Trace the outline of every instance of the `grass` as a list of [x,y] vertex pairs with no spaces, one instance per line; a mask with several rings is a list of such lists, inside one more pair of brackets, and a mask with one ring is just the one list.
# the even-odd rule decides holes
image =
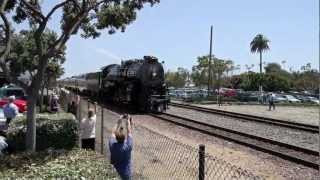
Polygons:
[[116,173],[112,170],[112,166],[106,160],[102,155],[100,155],[93,151],[89,151],[78,149],[73,149],[72,151],[56,150],[49,150],[31,154],[29,153],[21,153],[14,155],[7,156],[0,159],[2,163],[0,163],[0,177],[4,179],[55,179],[59,178],[70,179],[117,179]]

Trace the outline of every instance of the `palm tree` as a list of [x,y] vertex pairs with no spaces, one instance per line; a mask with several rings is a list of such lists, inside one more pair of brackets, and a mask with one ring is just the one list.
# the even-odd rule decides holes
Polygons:
[[[262,74],[262,53],[267,50],[269,50],[269,42],[270,42],[266,37],[261,34],[257,34],[251,42],[250,44],[250,48],[252,53],[259,53],[260,55],[260,74]],[[262,86],[260,81],[259,88],[259,89],[262,96]]]

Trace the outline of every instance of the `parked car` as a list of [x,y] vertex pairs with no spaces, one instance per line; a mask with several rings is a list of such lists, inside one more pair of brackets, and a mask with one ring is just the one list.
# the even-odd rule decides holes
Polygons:
[[[20,113],[26,112],[27,110],[27,102],[25,100],[17,99],[14,101],[14,103],[18,108]],[[1,99],[0,100],[0,107],[3,108],[8,102],[9,101],[8,98],[3,98]]]
[[320,104],[319,98],[318,100],[317,98],[310,96],[307,97],[309,102],[313,103]]
[[8,88],[0,88],[0,98],[6,98],[10,96],[15,96],[16,100],[17,99],[27,100],[26,99],[25,93],[23,89],[19,87],[10,87]]
[[291,95],[284,95],[285,99],[286,97],[287,102],[294,103],[300,103],[301,101],[293,96]]
[[225,88],[221,88],[220,91],[220,95],[227,97],[232,97],[236,96],[237,93],[235,89]]
[[0,108],[1,108],[6,104],[8,103],[8,97],[11,96],[15,96],[16,100],[15,98],[14,104],[18,107],[20,113],[22,113],[26,111],[27,110],[27,106],[26,97],[25,93],[23,89],[19,87],[15,87],[9,86],[11,87],[6,87],[0,88]]
[[198,92],[200,97],[207,97],[208,95],[208,90],[204,89],[200,89],[202,90],[198,90],[200,91]]
[[194,97],[195,98],[199,96],[196,90],[184,90],[181,95],[180,98],[181,96],[182,100],[187,101],[192,101]]
[[177,95],[174,89],[169,89],[168,91],[168,95],[171,97],[177,97]]
[[276,94],[274,98],[274,102],[278,102],[276,103],[282,102],[286,102],[287,101],[286,97],[285,97],[282,95]]
[[295,99],[296,98],[303,102],[308,102],[309,100],[310,99],[306,96],[300,95],[295,95]]

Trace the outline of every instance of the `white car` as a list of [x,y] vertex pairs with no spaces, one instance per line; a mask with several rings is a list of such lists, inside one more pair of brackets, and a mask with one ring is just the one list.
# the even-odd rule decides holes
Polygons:
[[307,100],[313,103],[320,104],[319,98],[318,100],[317,98],[310,96],[306,97],[309,99]]
[[284,97],[284,96],[276,94],[274,98],[274,102],[280,103],[281,102],[286,102],[287,100],[288,99]]
[[284,96],[287,100],[288,102],[293,103],[300,103],[301,101],[293,96],[291,95],[284,95]]

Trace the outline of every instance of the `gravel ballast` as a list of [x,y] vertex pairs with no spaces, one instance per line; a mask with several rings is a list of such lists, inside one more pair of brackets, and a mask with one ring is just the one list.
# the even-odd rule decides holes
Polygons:
[[227,128],[241,132],[248,133],[250,134],[268,138],[290,144],[314,150],[318,150],[319,144],[318,146],[319,135],[314,133],[307,132],[273,125],[254,122],[227,117],[218,115],[210,114],[193,110],[182,108],[174,107],[170,106],[170,109],[166,112],[168,113],[192,119],[222,127]]

